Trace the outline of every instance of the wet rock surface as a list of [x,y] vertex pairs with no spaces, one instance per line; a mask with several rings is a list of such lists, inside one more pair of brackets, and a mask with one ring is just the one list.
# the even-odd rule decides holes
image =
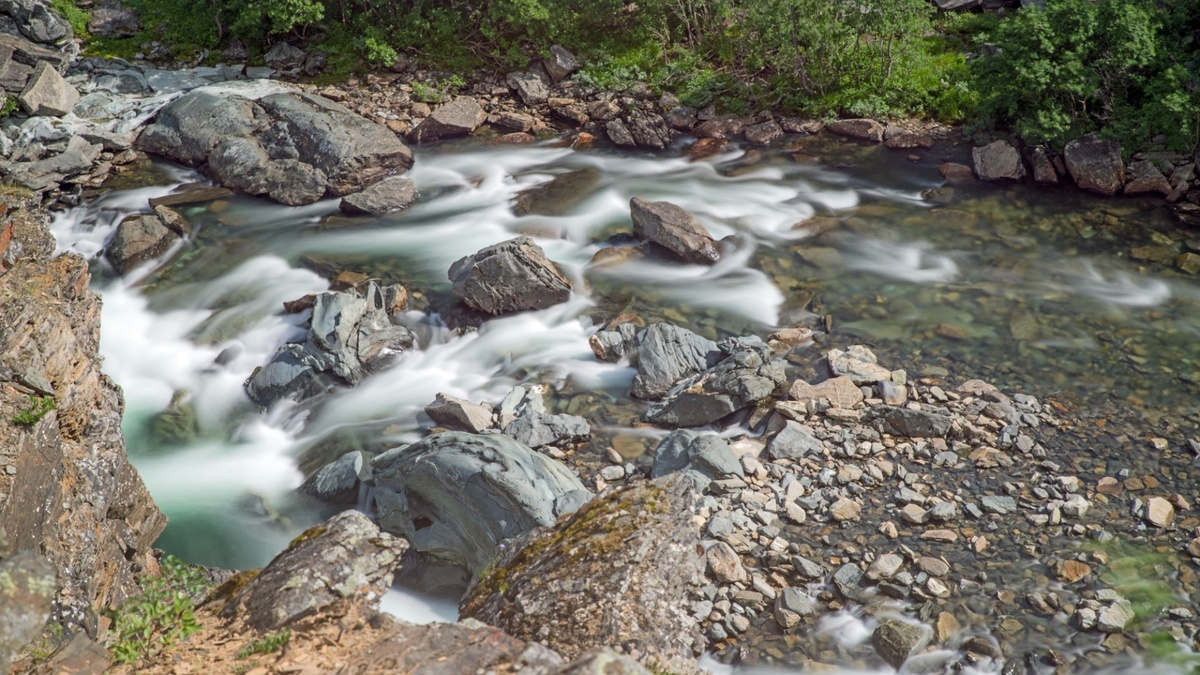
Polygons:
[[701,582],[704,562],[697,552],[699,537],[692,520],[694,497],[689,480],[677,475],[601,495],[554,528],[535,531],[506,550],[468,592],[461,606],[462,614],[495,625],[516,636],[543,642],[570,658],[599,646],[611,646],[650,666],[681,673],[697,672],[691,648],[696,639],[696,621],[688,609],[688,593]]
[[634,236],[658,244],[683,260],[698,264],[714,264],[720,257],[720,251],[707,229],[692,215],[683,209],[671,203],[647,201],[636,197],[631,200],[631,210],[634,227]]
[[573,474],[558,461],[537,453],[514,439],[497,434],[471,434],[453,431],[430,436],[414,444],[388,451],[375,459],[372,464],[376,484],[375,501],[380,526],[407,538],[415,549],[465,566],[474,573],[485,568],[497,553],[500,542],[554,522],[560,516],[575,511],[592,496]]
[[453,282],[455,295],[472,308],[493,315],[519,311],[543,309],[566,301],[570,296],[571,284],[552,262],[547,259],[540,246],[528,237],[521,237],[485,248],[454,263],[449,270],[449,278]]

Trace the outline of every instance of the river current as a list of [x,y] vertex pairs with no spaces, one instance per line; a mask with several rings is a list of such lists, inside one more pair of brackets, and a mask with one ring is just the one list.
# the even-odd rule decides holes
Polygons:
[[[394,445],[418,439],[429,425],[421,410],[438,392],[495,403],[517,383],[550,382],[563,391],[593,391],[586,417],[603,431],[627,430],[638,412],[627,395],[632,369],[596,361],[586,341],[602,320],[623,312],[684,325],[709,337],[768,333],[778,327],[817,322],[872,346],[885,362],[918,375],[960,380],[979,376],[999,386],[1068,401],[1080,417],[1127,424],[1131,433],[1195,435],[1200,419],[1200,282],[1167,264],[1130,258],[1138,246],[1198,247],[1200,234],[1177,231],[1160,199],[1096,198],[1069,190],[982,184],[945,188],[936,164],[966,152],[952,147],[915,161],[901,152],[816,137],[786,148],[727,152],[701,161],[599,150],[577,151],[547,144],[504,148],[465,142],[415,150],[419,203],[392,217],[347,218],[332,200],[294,209],[240,196],[181,208],[195,232],[183,245],[122,278],[113,276],[100,252],[123,215],[148,209],[147,200],[204,178],[178,166],[156,165],[140,177],[144,186],[109,190],[55,219],[58,245],[93,259],[93,285],[104,297],[102,344],[106,370],[125,391],[128,450],[170,523],[158,546],[192,562],[231,568],[262,566],[301,530],[331,512],[296,495],[302,459],[323,445],[385,440]],[[281,303],[329,288],[324,274],[342,268],[406,285],[414,297],[407,321],[422,345],[386,370],[314,410],[285,404],[261,413],[246,399],[242,383],[286,341],[303,335],[302,317],[283,313]],[[447,269],[458,258],[520,234],[532,235],[575,284],[571,301],[547,310],[490,320],[478,332],[452,332],[432,310],[448,292]],[[618,254],[592,264],[600,249],[630,245],[629,199],[671,200],[696,215],[717,238],[730,237],[727,255],[712,268]],[[175,399],[186,399],[194,409],[197,435],[182,445],[162,447],[150,432],[151,421]],[[537,209],[542,215],[514,215],[512,200],[523,190],[571,172],[585,177],[571,193]],[[389,611],[414,620],[455,617],[454,598],[406,591],[387,598]]]

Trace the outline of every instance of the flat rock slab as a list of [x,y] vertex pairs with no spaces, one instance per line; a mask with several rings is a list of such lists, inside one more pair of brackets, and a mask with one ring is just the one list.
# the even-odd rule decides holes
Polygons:
[[361,192],[349,195],[342,199],[339,206],[342,211],[348,213],[381,216],[407,209],[417,198],[416,184],[407,178],[393,177],[375,184]]
[[571,283],[545,255],[543,250],[530,237],[520,237],[487,247],[454,263],[448,273],[455,295],[473,309],[493,315],[519,311],[544,309],[570,299]]
[[411,132],[408,137],[411,141],[418,144],[458,137],[467,136],[487,120],[487,114],[475,99],[461,95],[450,102],[440,105]]
[[710,265],[720,260],[720,251],[715,241],[706,228],[691,214],[677,205],[663,201],[648,201],[634,196],[630,203],[635,236],[662,246],[683,260],[697,264]]
[[861,119],[852,119],[838,120],[827,124],[825,128],[832,133],[857,139],[879,143],[884,140],[885,126],[874,119],[859,118]]

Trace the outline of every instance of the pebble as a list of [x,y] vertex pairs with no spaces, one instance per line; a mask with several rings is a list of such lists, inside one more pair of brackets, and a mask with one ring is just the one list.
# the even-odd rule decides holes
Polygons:
[[904,559],[899,555],[890,553],[879,556],[868,568],[866,572],[867,579],[874,581],[890,579],[898,573],[904,564]]
[[834,503],[830,509],[830,514],[834,521],[843,522],[858,518],[861,513],[862,507],[858,502],[849,499],[843,498]]
[[954,531],[943,529],[926,530],[920,535],[920,539],[936,541],[946,543],[953,543],[957,541],[958,535]]
[[910,503],[901,509],[901,518],[906,522],[912,524],[923,524],[926,520],[927,513],[925,509],[915,504]]
[[1059,579],[1066,582],[1071,583],[1077,582],[1090,574],[1091,570],[1090,566],[1085,563],[1074,560],[1060,560],[1056,566],[1056,573]]
[[1135,616],[1129,601],[1123,598],[1119,598],[1099,613],[1097,620],[1097,626],[1102,632],[1115,633],[1123,631],[1125,627]]
[[1015,499],[1009,496],[1001,496],[990,495],[981,497],[980,501],[984,511],[1000,515],[1011,513],[1016,511],[1017,505]]
[[717,542],[706,551],[706,560],[709,570],[718,581],[725,583],[745,582],[749,577],[736,552],[725,542]]
[[864,573],[854,563],[846,563],[839,568],[833,577],[833,582],[838,591],[845,597],[849,599],[856,599],[859,594],[859,584]]
[[929,556],[921,557],[917,562],[918,568],[930,575],[934,577],[943,577],[950,573],[950,565],[941,559]]
[[1175,515],[1175,508],[1167,499],[1160,497],[1152,497],[1147,500],[1145,520],[1156,527],[1164,528],[1168,526],[1173,522]]
[[928,519],[933,522],[949,522],[957,519],[958,513],[953,503],[949,502],[940,502],[935,504],[928,510],[927,515]]
[[611,465],[603,468],[599,471],[601,478],[607,481],[617,481],[625,478],[625,470],[623,466],[617,465]]
[[1072,518],[1081,518],[1086,514],[1090,507],[1090,502],[1081,495],[1075,494],[1065,501],[1061,509],[1064,516]]

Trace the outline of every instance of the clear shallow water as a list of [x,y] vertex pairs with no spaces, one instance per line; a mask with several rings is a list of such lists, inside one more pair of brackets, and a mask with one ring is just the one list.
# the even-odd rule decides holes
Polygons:
[[[295,209],[243,198],[183,209],[196,231],[190,243],[120,280],[97,270],[95,285],[105,298],[102,343],[106,371],[126,390],[126,437],[135,462],[171,523],[159,546],[195,562],[239,569],[264,564],[303,528],[331,512],[296,495],[301,457],[343,443],[397,444],[418,439],[426,423],[420,410],[439,392],[495,403],[517,382],[547,382],[583,401],[596,425],[608,431],[626,428],[638,412],[626,399],[631,370],[595,361],[586,342],[598,322],[624,311],[680,323],[712,337],[770,330],[829,314],[836,330],[872,343],[888,362],[921,373],[982,376],[1002,386],[1073,397],[1098,415],[1110,406],[1194,431],[1200,416],[1196,393],[1200,370],[1200,284],[1165,267],[1129,261],[1133,237],[1174,236],[1164,210],[1150,201],[1094,199],[1071,192],[979,186],[961,189],[947,205],[933,205],[920,194],[941,185],[934,156],[917,164],[881,149],[819,140],[793,153],[730,153],[705,161],[570,151],[546,146],[501,149],[464,146],[420,151],[412,174],[423,199],[407,212],[379,219],[344,219],[333,200]],[[408,318],[423,347],[401,357],[385,372],[313,409],[286,404],[261,414],[244,397],[241,383],[285,341],[302,335],[301,318],[282,314],[281,303],[328,287],[316,270],[359,270],[388,282],[403,282],[418,294]],[[458,258],[518,234],[533,235],[576,284],[571,301],[547,310],[489,321],[477,332],[459,336],[422,311],[446,292],[445,270]],[[649,258],[592,266],[597,250],[622,243],[609,237],[629,230],[629,198],[669,199],[694,213],[717,237],[736,236],[721,264],[708,268]],[[124,213],[145,209],[147,198],[168,193],[169,185],[108,194],[59,218],[54,228],[61,246],[93,257]],[[602,177],[558,216],[514,216],[510,205],[517,192],[567,172],[591,168]],[[157,447],[147,425],[181,391],[196,407],[197,439],[180,447]],[[454,615],[451,601],[396,595],[388,604],[411,618]],[[195,174],[168,167],[172,182],[200,180]]]

